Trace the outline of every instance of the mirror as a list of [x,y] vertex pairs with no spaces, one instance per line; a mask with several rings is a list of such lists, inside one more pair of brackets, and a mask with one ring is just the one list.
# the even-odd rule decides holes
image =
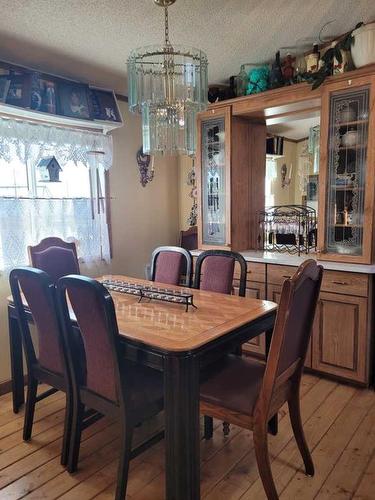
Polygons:
[[265,192],[265,206],[301,205],[312,207],[318,212],[319,145],[320,139],[320,116],[315,114],[307,118],[305,113],[302,118],[298,120],[298,115],[289,115],[285,120],[275,124],[267,125],[267,146]]

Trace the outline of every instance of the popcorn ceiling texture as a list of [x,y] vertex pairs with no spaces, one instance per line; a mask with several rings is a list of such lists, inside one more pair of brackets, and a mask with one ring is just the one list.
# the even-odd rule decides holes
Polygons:
[[[138,46],[162,42],[163,38],[163,11],[150,0],[0,0],[0,58],[28,65],[67,76],[95,82],[99,85],[113,87],[120,92],[126,92],[126,60],[130,50]],[[367,21],[375,19],[375,0],[178,0],[170,9],[170,31],[172,42],[200,47],[207,52],[210,64],[209,69],[209,82],[219,82],[238,72],[242,62],[259,62],[270,59],[278,47],[295,44],[302,37],[315,37],[323,24],[329,20],[337,19],[327,34],[337,34],[350,30],[359,20]]]

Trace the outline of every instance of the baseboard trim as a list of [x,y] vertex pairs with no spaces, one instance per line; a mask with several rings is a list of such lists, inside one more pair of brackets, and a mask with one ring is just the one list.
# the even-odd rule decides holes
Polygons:
[[[11,392],[12,390],[12,380],[11,379],[1,382],[0,383],[0,396],[4,395]],[[24,384],[28,383],[27,382],[27,379],[25,375],[24,380]]]

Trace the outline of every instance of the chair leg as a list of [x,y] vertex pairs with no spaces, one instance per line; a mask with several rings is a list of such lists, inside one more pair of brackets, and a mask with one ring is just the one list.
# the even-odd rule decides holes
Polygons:
[[71,434],[69,447],[68,462],[68,472],[72,473],[76,471],[78,462],[80,446],[82,429],[82,425],[84,413],[84,405],[80,402],[73,404],[72,413],[71,427],[70,434]]
[[133,429],[131,426],[125,425],[123,430],[122,437],[122,444],[120,449],[120,453],[118,471],[117,485],[116,490],[115,500],[125,500],[127,486],[129,466],[131,451]]
[[65,414],[64,429],[62,449],[61,456],[61,465],[66,466],[68,462],[69,454],[69,449],[71,437],[72,423],[72,408],[71,399],[67,393],[66,395],[66,405]]
[[212,439],[213,435],[213,418],[208,416],[204,416],[204,439],[209,440],[207,439]]
[[31,437],[34,417],[35,408],[37,393],[38,384],[38,380],[30,373],[28,377],[27,394],[24,421],[23,438],[25,441],[29,441]]
[[273,478],[269,457],[268,448],[268,441],[267,424],[263,425],[259,425],[255,424],[253,432],[254,445],[258,469],[263,485],[268,500],[277,500],[279,499]]
[[289,412],[292,427],[295,438],[305,466],[305,470],[307,475],[312,476],[314,475],[314,465],[312,459],[305,437],[303,429],[300,411],[300,406],[299,391],[296,391],[292,396],[288,402]]

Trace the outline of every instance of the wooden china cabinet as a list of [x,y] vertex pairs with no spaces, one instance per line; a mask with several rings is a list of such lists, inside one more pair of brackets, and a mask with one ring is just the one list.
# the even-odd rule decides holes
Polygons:
[[264,123],[254,123],[245,118],[232,116],[230,105],[200,113],[198,120],[197,183],[199,196],[198,211],[198,244],[201,249],[222,248],[230,248],[237,251],[255,248],[257,235],[255,213],[264,207],[264,189],[266,138],[266,127]]
[[370,264],[373,259],[375,152],[375,112],[373,111],[375,102],[375,76],[346,79],[337,83],[333,81],[322,88],[320,165],[319,180],[319,211],[318,244],[321,259],[327,260]]
[[[375,65],[326,79],[322,86],[312,92],[308,84],[299,84],[214,104],[198,118],[197,176],[198,180],[198,235],[199,249],[226,248],[237,251],[258,249],[259,231],[256,212],[264,209],[264,198],[266,123],[277,123],[294,113],[320,113],[319,213],[318,222],[318,252],[314,255],[326,266],[306,365],[314,371],[368,386],[374,367],[372,350],[374,325],[373,310],[373,284],[375,272],[374,218],[375,210]],[[282,264],[248,256],[247,296],[279,302],[282,282],[296,271],[295,263],[290,265],[284,255]],[[264,335],[243,347],[250,355],[264,356],[265,348]],[[237,274],[233,284],[235,292],[238,287]]]

